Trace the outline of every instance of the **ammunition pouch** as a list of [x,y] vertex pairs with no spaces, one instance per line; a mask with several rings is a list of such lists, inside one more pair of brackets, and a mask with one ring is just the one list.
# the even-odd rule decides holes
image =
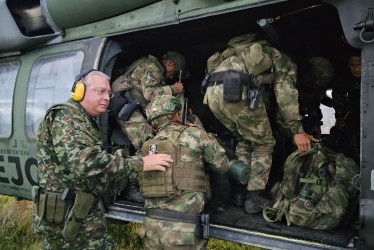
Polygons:
[[62,234],[67,241],[75,239],[75,238],[79,232],[80,227],[83,220],[88,214],[95,202],[94,196],[92,194],[81,191],[76,191],[75,201],[73,205],[69,207],[65,220],[65,225]]
[[37,214],[40,218],[45,220],[50,223],[59,224],[63,222],[65,213],[67,209],[67,203],[62,199],[62,195],[58,193],[54,193],[46,192],[41,193],[40,187],[36,187],[34,186],[32,190],[33,200],[35,204],[36,208]]
[[248,75],[240,73],[240,72],[230,70],[225,72],[223,79],[223,99],[228,102],[239,102],[242,98],[243,87],[243,83],[247,82],[248,80],[249,79],[245,79]]
[[209,239],[209,214],[201,214],[203,215],[192,213],[186,213],[168,210],[158,209],[147,209],[146,212],[147,217],[164,220],[178,222],[195,224],[196,225],[195,234],[197,237],[205,239]]
[[109,114],[113,116],[118,116],[121,120],[126,121],[127,121],[136,110],[141,108],[141,103],[137,99],[132,96],[130,92],[126,91],[128,92],[123,92],[119,94],[114,95],[110,102],[109,109]]

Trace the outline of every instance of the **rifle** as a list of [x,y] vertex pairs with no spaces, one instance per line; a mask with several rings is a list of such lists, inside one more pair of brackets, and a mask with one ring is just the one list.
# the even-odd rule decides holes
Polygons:
[[136,110],[140,108],[141,108],[141,104],[135,97],[134,98],[128,90],[124,95],[127,101],[127,103],[125,103],[119,112],[118,115],[119,118],[124,121],[127,121],[135,111]]
[[182,70],[179,70],[179,81],[177,82],[181,82],[182,72]]
[[186,125],[187,124],[188,108],[188,98],[185,98],[184,103],[184,108],[182,118],[182,125]]

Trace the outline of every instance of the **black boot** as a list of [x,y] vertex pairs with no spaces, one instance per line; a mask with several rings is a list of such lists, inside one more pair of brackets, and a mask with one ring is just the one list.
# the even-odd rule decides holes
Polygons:
[[137,181],[136,182],[130,181],[127,186],[125,196],[125,200],[129,200],[130,201],[142,203],[145,201],[140,191],[140,187]]
[[257,190],[253,191],[248,191],[246,196],[246,200],[244,206],[244,210],[246,214],[257,214],[262,212],[262,210],[266,207],[270,207],[272,206],[272,202],[267,196],[264,190]]
[[247,190],[247,185],[233,184],[232,183],[233,187],[233,192],[231,195],[232,198],[231,199],[232,203],[237,207],[243,207],[244,203],[245,203]]

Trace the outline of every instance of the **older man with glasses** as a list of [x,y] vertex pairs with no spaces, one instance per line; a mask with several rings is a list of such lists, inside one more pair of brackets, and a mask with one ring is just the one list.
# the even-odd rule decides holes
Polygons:
[[62,104],[58,104],[50,108],[47,112],[39,127],[37,141],[38,170],[39,184],[33,187],[33,199],[35,203],[33,218],[33,224],[34,232],[42,235],[45,239],[44,249],[61,249],[65,248],[88,249],[94,248],[101,249],[114,249],[114,244],[103,223],[101,198],[112,183],[132,174],[136,174],[142,171],[149,171],[153,170],[166,171],[172,161],[171,156],[164,154],[151,154],[144,157],[126,157],[124,152],[120,149],[112,155],[104,150],[96,117],[106,112],[112,95],[108,76],[98,71],[92,70],[80,76],[72,88],[73,98]]

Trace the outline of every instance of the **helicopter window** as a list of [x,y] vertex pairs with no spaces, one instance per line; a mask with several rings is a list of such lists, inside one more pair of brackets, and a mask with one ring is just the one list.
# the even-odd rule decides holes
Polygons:
[[63,103],[71,96],[71,87],[75,77],[80,72],[84,57],[84,52],[79,51],[44,57],[36,61],[32,69],[29,84],[26,107],[26,130],[29,138],[36,138],[37,131],[39,124],[48,108],[57,103]]
[[12,108],[13,100],[13,96],[16,79],[20,66],[20,62],[10,62],[8,63],[0,64],[0,123],[0,137],[10,137],[11,133],[12,123]]

